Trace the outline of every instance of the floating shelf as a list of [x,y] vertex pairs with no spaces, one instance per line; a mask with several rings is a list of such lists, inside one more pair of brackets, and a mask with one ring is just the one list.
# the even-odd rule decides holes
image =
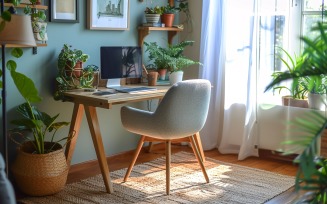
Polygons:
[[31,6],[29,7],[43,10],[47,10],[48,8],[48,6],[42,5],[37,5],[33,6],[32,4],[24,4],[22,3],[16,6],[15,6],[11,3],[4,3],[4,4],[5,7],[9,7],[13,6],[17,8],[25,8],[27,6]]
[[138,40],[139,46],[142,46],[144,41],[144,38],[152,31],[167,31],[168,33],[168,43],[171,44],[172,44],[173,37],[179,32],[183,31],[183,29],[174,27],[153,27],[139,26],[138,29],[139,38]]

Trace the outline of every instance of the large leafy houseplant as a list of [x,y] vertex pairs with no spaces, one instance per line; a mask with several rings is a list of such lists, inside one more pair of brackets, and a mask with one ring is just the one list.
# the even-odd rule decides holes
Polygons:
[[201,64],[200,63],[191,59],[190,59],[183,55],[184,49],[188,46],[193,45],[194,41],[183,41],[179,43],[174,45],[170,45],[170,44],[166,47],[162,47],[157,44],[156,42],[152,42],[150,43],[144,42],[147,48],[146,47],[146,52],[149,52],[149,59],[153,61],[153,63],[157,69],[168,69],[168,71],[173,72],[181,71],[185,68],[192,65],[199,64]]
[[[327,118],[316,111],[312,111],[310,114],[303,116],[292,123],[293,134],[299,139],[286,142],[286,144],[291,144],[304,149],[295,161],[299,164],[299,169],[296,178],[296,190],[302,190],[309,191],[310,195],[305,202],[310,203],[327,203],[327,160],[319,156],[318,141],[326,130],[327,126]],[[305,36],[301,38],[305,45],[304,51],[302,52],[301,56],[303,60],[296,71],[292,72],[286,71],[282,73],[266,86],[266,91],[272,88],[278,84],[287,80],[292,80],[295,85],[300,77],[312,77],[310,78],[325,77],[327,74],[327,26],[324,22],[319,22],[312,28],[312,32],[318,32],[319,34],[316,38],[312,39]],[[314,87],[315,80],[310,80],[310,88]]]

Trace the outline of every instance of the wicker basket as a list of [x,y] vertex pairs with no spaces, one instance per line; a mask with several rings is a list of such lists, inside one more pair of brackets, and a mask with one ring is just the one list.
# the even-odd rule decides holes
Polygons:
[[[66,183],[68,172],[68,167],[64,153],[62,148],[59,144],[55,147],[55,151],[45,154],[32,154],[33,148],[32,144],[28,142],[22,145],[18,150],[18,154],[16,159],[12,167],[12,172],[15,179],[17,185],[23,193],[33,196],[41,196],[50,195],[58,192],[63,189]],[[47,143],[46,145],[52,145],[48,143]]]

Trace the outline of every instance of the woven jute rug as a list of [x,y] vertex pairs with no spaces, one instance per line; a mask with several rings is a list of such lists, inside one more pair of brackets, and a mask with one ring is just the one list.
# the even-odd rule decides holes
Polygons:
[[203,175],[194,155],[186,152],[180,152],[172,155],[171,180],[171,193],[168,197],[165,192],[165,156],[147,163],[140,164],[135,166],[128,181],[124,183],[123,178],[127,169],[115,171],[110,173],[113,184],[114,192],[111,194],[106,193],[104,184],[101,175],[95,176],[79,182],[67,185],[61,192],[51,196],[42,197],[26,198],[20,201],[24,203],[43,204],[84,203],[82,204],[95,203],[105,204],[110,203],[212,203],[245,203],[250,204],[263,203],[269,200],[287,190],[294,185],[294,177],[281,175],[270,172],[222,162],[213,159],[207,158],[205,164],[210,181],[210,183],[206,183]]

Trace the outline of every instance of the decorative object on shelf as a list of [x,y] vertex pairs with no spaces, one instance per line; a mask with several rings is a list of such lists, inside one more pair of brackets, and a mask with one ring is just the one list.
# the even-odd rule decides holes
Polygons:
[[157,7],[146,7],[145,12],[144,10],[146,22],[149,24],[158,24],[159,20],[160,20],[161,10],[159,6],[155,6]]
[[34,37],[37,43],[46,43],[47,39],[48,41],[47,30],[47,23],[43,21],[47,20],[46,19],[46,16],[44,10],[38,10],[35,6],[37,2],[34,0],[30,0],[30,2],[33,7],[30,7],[28,4],[24,9],[24,13],[30,15],[31,15],[33,32],[34,33]]
[[79,14],[78,10],[79,2],[78,0],[72,0],[68,1],[64,0],[50,0],[50,4],[49,2],[50,8],[50,19],[49,17],[50,22],[70,23],[79,23]]
[[161,23],[165,24],[165,27],[172,27],[174,20],[175,16],[175,12],[179,10],[175,7],[168,4],[169,5],[163,6],[161,8]]
[[[178,71],[183,73],[183,68],[196,64],[201,65],[201,63],[185,57],[183,54],[183,52],[186,46],[188,46],[192,45],[194,41],[183,41],[175,45],[170,45],[169,43],[167,47],[163,47],[159,46],[156,42],[152,42],[150,43],[144,42],[147,48],[146,47],[146,52],[149,52],[149,59],[154,62],[153,63],[156,68],[157,66],[157,69],[162,68],[166,68],[170,73],[177,72],[179,72]],[[176,79],[180,80],[181,78],[179,73],[177,78]]]
[[[87,28],[93,30],[129,30],[129,0],[119,0],[117,5],[110,2],[105,4],[105,1],[95,0],[87,0]],[[99,7],[102,10],[98,10]]]

